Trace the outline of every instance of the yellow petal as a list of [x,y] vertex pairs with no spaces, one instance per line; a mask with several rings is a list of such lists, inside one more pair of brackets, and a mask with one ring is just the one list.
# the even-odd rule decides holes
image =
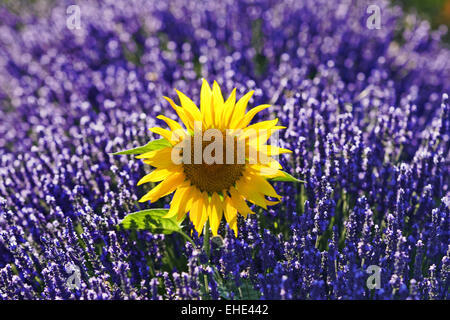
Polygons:
[[254,92],[255,91],[250,91],[241,98],[236,104],[234,112],[233,111],[232,117],[230,121],[230,128],[235,128],[245,115],[247,105]]
[[143,161],[144,163],[160,169],[164,168],[168,168],[174,166],[174,164],[169,155],[169,158],[163,158],[149,159],[144,159]]
[[137,159],[144,159],[143,162],[152,166],[159,168],[167,168],[175,166],[172,160],[171,155],[173,148],[171,147],[166,147],[168,148],[164,148],[152,151],[136,156]]
[[239,123],[237,126],[239,128],[243,128],[247,126],[253,119],[255,115],[261,111],[270,107],[270,105],[266,104],[262,105],[260,105],[252,109],[247,113],[246,113],[244,117]]
[[261,153],[262,151],[265,155],[270,156],[274,156],[285,153],[292,153],[292,151],[288,149],[282,148],[276,146],[270,145],[264,145],[260,150]]
[[204,205],[202,211],[202,217],[197,227],[195,227],[199,237],[202,234],[205,224],[207,220],[210,215],[212,210],[212,206],[207,194],[205,192],[203,198],[204,196],[203,203]]
[[171,154],[172,147],[167,147],[165,148],[164,148],[147,152],[136,156],[137,159],[147,159],[151,160],[156,158],[159,157],[163,157]]
[[236,101],[236,89],[233,89],[233,90],[229,97],[225,103],[224,106],[223,117],[222,121],[224,130],[225,129],[229,129],[229,125],[230,119],[234,111],[234,109]]
[[229,226],[234,232],[236,237],[237,237],[237,210],[233,205],[232,201],[230,197],[226,197],[225,199],[224,210],[224,214],[227,222]]
[[246,156],[248,159],[248,163],[253,164],[261,163],[262,164],[268,164],[272,162],[273,160],[274,159],[267,155],[267,150],[264,150],[266,146],[262,146],[254,145],[251,144],[246,147],[247,153],[246,152]]
[[176,142],[177,141],[173,139],[173,133],[170,131],[169,130],[158,127],[154,127],[149,129],[150,131],[160,135],[170,142],[173,146]]
[[213,124],[213,119],[212,98],[212,93],[209,85],[205,79],[203,79],[202,84],[200,96],[200,110],[202,114],[205,127],[205,129],[210,129]]
[[173,120],[169,118],[162,115],[160,115],[156,118],[165,121],[171,130],[172,131],[183,130],[182,126],[176,121]]
[[273,160],[269,162],[264,164],[265,165],[269,166],[269,167],[278,169],[282,169],[282,168],[281,164],[277,161],[273,159],[271,159]]
[[246,180],[240,179],[236,184],[236,188],[238,191],[240,193],[249,201],[265,209],[267,209],[267,207],[264,196],[256,189],[252,182],[247,179]]
[[174,166],[171,171],[169,168],[156,169],[152,172],[151,173],[146,175],[138,181],[137,186],[141,185],[148,182],[156,182],[161,181],[165,179],[170,175],[174,173],[176,169]]
[[188,187],[186,192],[183,197],[183,198],[180,202],[180,206],[179,211],[177,216],[177,220],[181,220],[186,214],[188,212],[191,210],[194,198],[192,195],[194,191],[192,190],[196,189],[191,186],[190,187],[188,182]]
[[203,198],[200,196],[202,195],[196,195],[193,200],[191,209],[189,214],[190,218],[190,219],[194,225],[195,229],[196,227],[196,230],[199,224],[199,220],[201,220],[202,210],[202,206]]
[[148,201],[155,202],[160,198],[166,195],[171,193],[183,182],[185,178],[183,173],[177,173],[172,175],[168,178],[159,184],[140,199],[139,202],[144,202]]
[[242,197],[234,187],[231,187],[229,191],[231,196],[231,200],[233,204],[233,205],[244,218],[246,218],[248,214],[254,214],[254,213],[249,207],[245,201]]
[[257,132],[260,130],[269,130],[275,126],[276,126],[277,122],[278,122],[278,118],[276,118],[276,119],[258,122],[247,127],[243,130],[245,134],[245,132],[253,130]]
[[266,163],[264,164],[249,164],[248,166],[255,174],[263,176],[267,178],[272,178],[279,177],[283,176],[283,173],[277,168],[271,166],[271,163]]
[[223,213],[223,206],[222,201],[217,193],[215,191],[212,196],[211,201],[212,209],[209,217],[211,229],[213,236],[216,236],[222,217]]
[[176,166],[172,160],[171,155],[173,148],[166,148],[162,149],[149,152],[146,153],[136,157],[137,158],[145,159],[143,161],[144,163],[160,169],[165,168],[170,168]]
[[213,86],[213,88],[212,93],[216,100],[216,102],[221,103],[219,104],[223,105],[224,101],[221,91],[220,87],[216,81],[214,81]]
[[202,121],[202,115],[201,113],[193,101],[180,91],[176,90],[176,91],[178,95],[182,106],[192,117],[194,121]]
[[185,112],[185,110],[181,107],[177,105],[169,98],[164,96],[165,99],[169,102],[172,107],[176,112],[183,123],[188,130],[192,130],[193,128],[194,119],[192,117],[189,113]]
[[245,140],[245,141],[247,145],[254,145],[259,146],[264,145],[268,141],[272,134],[281,129],[283,129],[286,127],[278,126],[273,126],[272,128],[268,129],[262,129],[262,128],[255,130],[251,129],[250,131],[249,127],[243,129],[243,132],[241,136],[239,136],[239,141]]
[[281,200],[276,201],[272,201],[265,199],[266,204],[272,206],[277,204],[281,202]]
[[213,119],[214,123],[214,127],[219,128],[220,128],[222,117],[223,116],[224,100],[219,86],[216,81],[215,82],[214,80],[212,93],[213,97],[213,107],[214,117]]
[[264,178],[258,175],[254,175],[250,174],[247,176],[249,177],[249,181],[254,185],[254,189],[257,189],[257,192],[261,193],[270,197],[279,198],[280,200],[281,196],[277,194],[275,190],[269,182]]
[[[189,189],[187,181],[181,185],[181,186],[177,188],[171,202],[170,208],[168,212],[164,217],[165,218],[171,218],[177,215],[181,212],[183,206],[182,205],[184,201],[185,197],[186,194]],[[184,216],[185,212],[183,212]]]
[[206,192],[203,192],[202,195],[203,199],[202,200],[202,213],[200,217],[199,218],[198,224],[198,228],[200,231],[201,232],[197,231],[200,236],[207,220],[209,216],[209,213],[210,209],[208,212],[209,205],[209,201],[208,196]]

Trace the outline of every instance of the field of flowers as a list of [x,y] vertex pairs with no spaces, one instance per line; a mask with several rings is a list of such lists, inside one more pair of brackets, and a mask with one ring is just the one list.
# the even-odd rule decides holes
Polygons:
[[[385,1],[272,0],[168,1],[122,0],[80,1],[80,28],[69,28],[67,8],[75,1],[49,2],[38,10],[16,11],[0,7],[0,300],[7,299],[449,299],[450,274],[450,99],[450,51],[442,39],[447,29],[432,30],[429,23]],[[155,116],[162,114],[175,119],[175,113],[163,96],[176,100],[174,87],[198,103],[202,79],[219,82],[225,97],[235,88],[239,97],[250,90],[255,90],[250,106],[269,103],[273,106],[257,115],[256,121],[276,118],[288,129],[280,131],[280,146],[294,152],[280,157],[284,170],[306,183],[274,182],[282,202],[266,210],[253,207],[256,214],[238,220],[237,238],[224,221],[210,244],[210,255],[202,250],[203,234],[199,238],[187,218],[182,225],[184,233],[192,237],[193,243],[177,233],[167,234],[124,228],[120,223],[127,214],[148,208],[169,208],[170,196],[151,204],[137,202],[150,188],[136,185],[150,168],[131,155],[114,156],[114,152],[139,146],[160,137],[147,129],[162,124]],[[368,29],[366,7],[372,3],[381,7],[381,29]],[[375,288],[367,284],[374,268],[379,271],[380,281]]]

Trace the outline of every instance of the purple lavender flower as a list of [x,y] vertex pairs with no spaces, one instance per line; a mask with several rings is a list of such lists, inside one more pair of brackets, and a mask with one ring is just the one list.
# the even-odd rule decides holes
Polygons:
[[[352,1],[323,2],[311,1],[198,1],[176,0],[167,2],[111,0],[76,2],[82,12],[80,30],[66,27],[68,1],[41,5],[39,12],[24,8],[19,14],[3,6],[0,13],[0,299],[449,299],[450,229],[450,101],[450,50],[443,44],[444,29],[432,30],[427,22],[381,0],[382,26],[379,30],[366,29],[366,1],[356,7]],[[240,94],[254,89],[251,104],[272,103],[271,110],[286,129],[280,136],[280,146],[294,151],[290,157],[279,161],[294,176],[307,182],[301,184],[275,183],[285,201],[269,210],[257,209],[258,213],[238,222],[238,237],[225,225],[221,226],[222,241],[212,241],[210,260],[200,250],[201,238],[189,243],[177,234],[163,235],[144,230],[128,230],[117,226],[128,213],[148,208],[136,201],[143,195],[136,183],[148,168],[133,158],[111,156],[114,151],[140,146],[157,137],[148,131],[157,115],[176,116],[161,99],[175,87],[189,96],[199,96],[201,79],[217,80],[228,94],[234,86]],[[379,289],[367,287],[369,266],[380,267]],[[69,278],[76,275],[67,265],[79,270],[79,287],[69,286]],[[162,199],[154,207],[168,207],[168,199]],[[185,233],[190,234],[194,227],[185,221]]]

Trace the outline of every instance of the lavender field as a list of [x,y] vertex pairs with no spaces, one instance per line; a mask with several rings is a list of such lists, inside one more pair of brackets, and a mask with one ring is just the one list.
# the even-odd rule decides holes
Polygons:
[[[74,1],[35,1],[28,9],[16,10],[0,4],[0,300],[33,299],[365,299],[449,299],[450,269],[450,46],[442,40],[448,31],[446,27],[432,29],[427,21],[385,0],[362,1],[342,0],[229,0],[213,1],[78,0]],[[279,146],[293,152],[279,157],[284,171],[305,182],[271,182],[282,201],[266,209],[247,203],[255,213],[237,219],[237,236],[223,219],[216,237],[203,239],[188,218],[180,226],[183,233],[125,226],[121,222],[129,213],[152,208],[169,208],[173,196],[166,196],[154,203],[137,201],[151,189],[136,184],[151,168],[133,155],[112,155],[119,151],[140,146],[161,137],[148,129],[164,125],[156,116],[177,117],[164,95],[178,102],[174,89],[181,91],[199,105],[202,79],[219,84],[225,98],[236,88],[238,98],[253,89],[249,107],[270,103],[271,107],[257,114],[253,121],[280,120]],[[380,25],[376,26],[366,8],[375,4],[380,10]]]

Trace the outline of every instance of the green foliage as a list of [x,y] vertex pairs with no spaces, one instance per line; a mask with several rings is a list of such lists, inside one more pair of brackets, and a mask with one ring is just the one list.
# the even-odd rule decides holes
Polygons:
[[186,240],[190,242],[195,246],[195,244],[191,238],[182,230],[182,225],[183,220],[179,221],[176,220],[176,217],[168,218],[163,217],[168,213],[168,209],[159,208],[157,209],[149,209],[136,212],[128,214],[123,220],[120,224],[124,229],[133,230],[147,230],[153,233],[158,234],[171,234],[175,232],[179,234]]
[[270,180],[275,181],[290,182],[303,183],[306,181],[300,180],[298,179],[286,172],[282,171],[282,172],[284,175],[285,176],[273,178]]
[[124,155],[137,154],[141,154],[152,151],[161,149],[166,147],[170,147],[171,145],[167,139],[163,138],[151,141],[145,145],[135,148],[117,152],[112,154],[115,155]]
[[236,280],[230,280],[226,281],[221,279],[217,279],[216,275],[216,280],[218,284],[218,289],[220,296],[224,299],[231,299],[233,296],[235,300],[260,300],[260,293],[254,289],[252,282],[248,279],[239,279],[239,286],[236,286]]
[[163,218],[168,213],[168,209],[149,209],[136,212],[129,214],[125,217],[121,223],[125,229],[149,230],[153,233],[170,234],[174,232],[182,232],[181,226],[181,222],[177,222],[176,217],[170,218]]

